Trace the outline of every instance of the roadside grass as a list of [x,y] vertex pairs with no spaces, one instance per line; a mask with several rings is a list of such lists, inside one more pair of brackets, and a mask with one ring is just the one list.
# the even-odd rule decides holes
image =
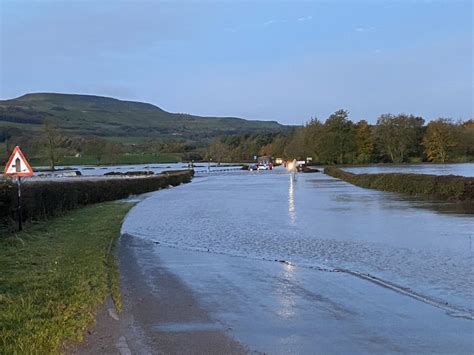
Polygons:
[[123,218],[132,205],[118,202],[108,202],[82,208],[51,220],[29,225],[26,231],[13,236],[0,237],[0,354],[49,353],[59,353],[62,345],[65,341],[81,341],[84,331],[94,320],[95,312],[110,292],[118,308],[121,307],[117,264],[114,256],[109,252],[118,238]]

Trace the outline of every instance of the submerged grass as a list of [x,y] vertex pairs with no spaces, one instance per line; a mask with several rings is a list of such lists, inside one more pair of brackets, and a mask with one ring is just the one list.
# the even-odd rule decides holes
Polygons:
[[362,174],[354,174],[335,167],[328,167],[324,169],[324,173],[361,187],[393,192],[405,193],[411,195],[425,196],[448,201],[467,203],[474,203],[474,178],[461,176],[447,175],[441,176],[437,175],[396,173]]
[[123,218],[132,205],[118,202],[108,202],[85,207],[49,221],[42,222],[32,226],[26,232],[0,239],[0,354],[49,353],[58,353],[64,341],[80,341],[86,328],[93,322],[95,312],[110,292],[119,309],[121,306],[116,259],[111,252],[119,234]]
[[[163,153],[145,153],[141,154],[122,154],[112,157],[105,157],[99,161],[96,156],[85,155],[80,157],[68,156],[63,157],[60,161],[60,165],[70,166],[81,165],[112,165],[135,164],[151,164],[174,163],[181,161],[181,157],[179,154]],[[30,160],[32,164],[40,166],[48,166],[49,164],[48,160],[44,158],[34,158]]]

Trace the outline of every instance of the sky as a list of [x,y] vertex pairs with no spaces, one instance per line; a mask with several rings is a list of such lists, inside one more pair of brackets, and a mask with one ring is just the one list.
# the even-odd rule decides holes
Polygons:
[[44,1],[0,0],[0,99],[12,98],[31,92],[53,92],[91,94],[152,103],[168,111],[213,116],[235,116],[250,119],[276,120],[285,124],[301,124],[313,117],[323,120],[340,108],[348,110],[353,121],[364,119],[374,123],[379,115],[385,113],[406,113],[420,115],[427,120],[443,117],[467,119],[473,117],[473,7],[472,1],[383,0],[307,1],[120,1],[114,0]]

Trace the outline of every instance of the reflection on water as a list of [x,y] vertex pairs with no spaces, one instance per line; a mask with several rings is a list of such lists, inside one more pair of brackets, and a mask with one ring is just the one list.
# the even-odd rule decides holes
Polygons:
[[[299,174],[296,182],[288,173],[271,172],[195,178],[193,183],[168,190],[159,191],[133,209],[123,226],[124,232],[180,248],[202,250],[245,257],[288,260],[300,266],[346,269],[370,274],[428,296],[467,308],[473,309],[474,278],[471,239],[474,228],[474,216],[455,212],[443,213],[439,211],[450,206],[445,203],[433,203],[396,194],[360,188],[322,174]],[[291,297],[284,298],[282,292],[282,304],[291,306]],[[288,279],[291,275],[289,270],[280,280]],[[433,206],[445,206],[436,211]]]
[[283,269],[281,278],[276,286],[278,287],[277,292],[279,298],[278,300],[281,307],[279,311],[278,310],[278,315],[286,319],[292,318],[295,314],[296,298],[292,285],[295,280],[294,270],[294,266],[290,263],[285,263]]
[[296,174],[294,173],[290,173],[289,193],[288,194],[288,212],[290,220],[290,222],[293,226],[296,222],[296,214],[295,203],[294,192],[296,180]]

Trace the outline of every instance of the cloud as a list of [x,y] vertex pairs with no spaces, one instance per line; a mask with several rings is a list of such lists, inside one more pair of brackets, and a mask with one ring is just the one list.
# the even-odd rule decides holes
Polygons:
[[263,26],[268,26],[273,24],[279,21],[275,20],[270,20],[265,22],[264,21]]
[[[305,17],[301,17],[293,20],[283,19],[272,19],[265,22],[260,25],[261,26],[265,27],[277,24],[282,24],[295,21],[297,22],[301,22],[308,21],[312,20],[312,16],[307,16]],[[246,27],[250,27],[252,26],[248,26]],[[232,32],[236,32],[235,30]]]
[[305,17],[301,17],[296,20],[300,22],[306,21],[308,21],[312,20],[312,16],[307,16]]
[[373,27],[358,27],[354,30],[357,32],[369,32],[375,30],[375,28]]

